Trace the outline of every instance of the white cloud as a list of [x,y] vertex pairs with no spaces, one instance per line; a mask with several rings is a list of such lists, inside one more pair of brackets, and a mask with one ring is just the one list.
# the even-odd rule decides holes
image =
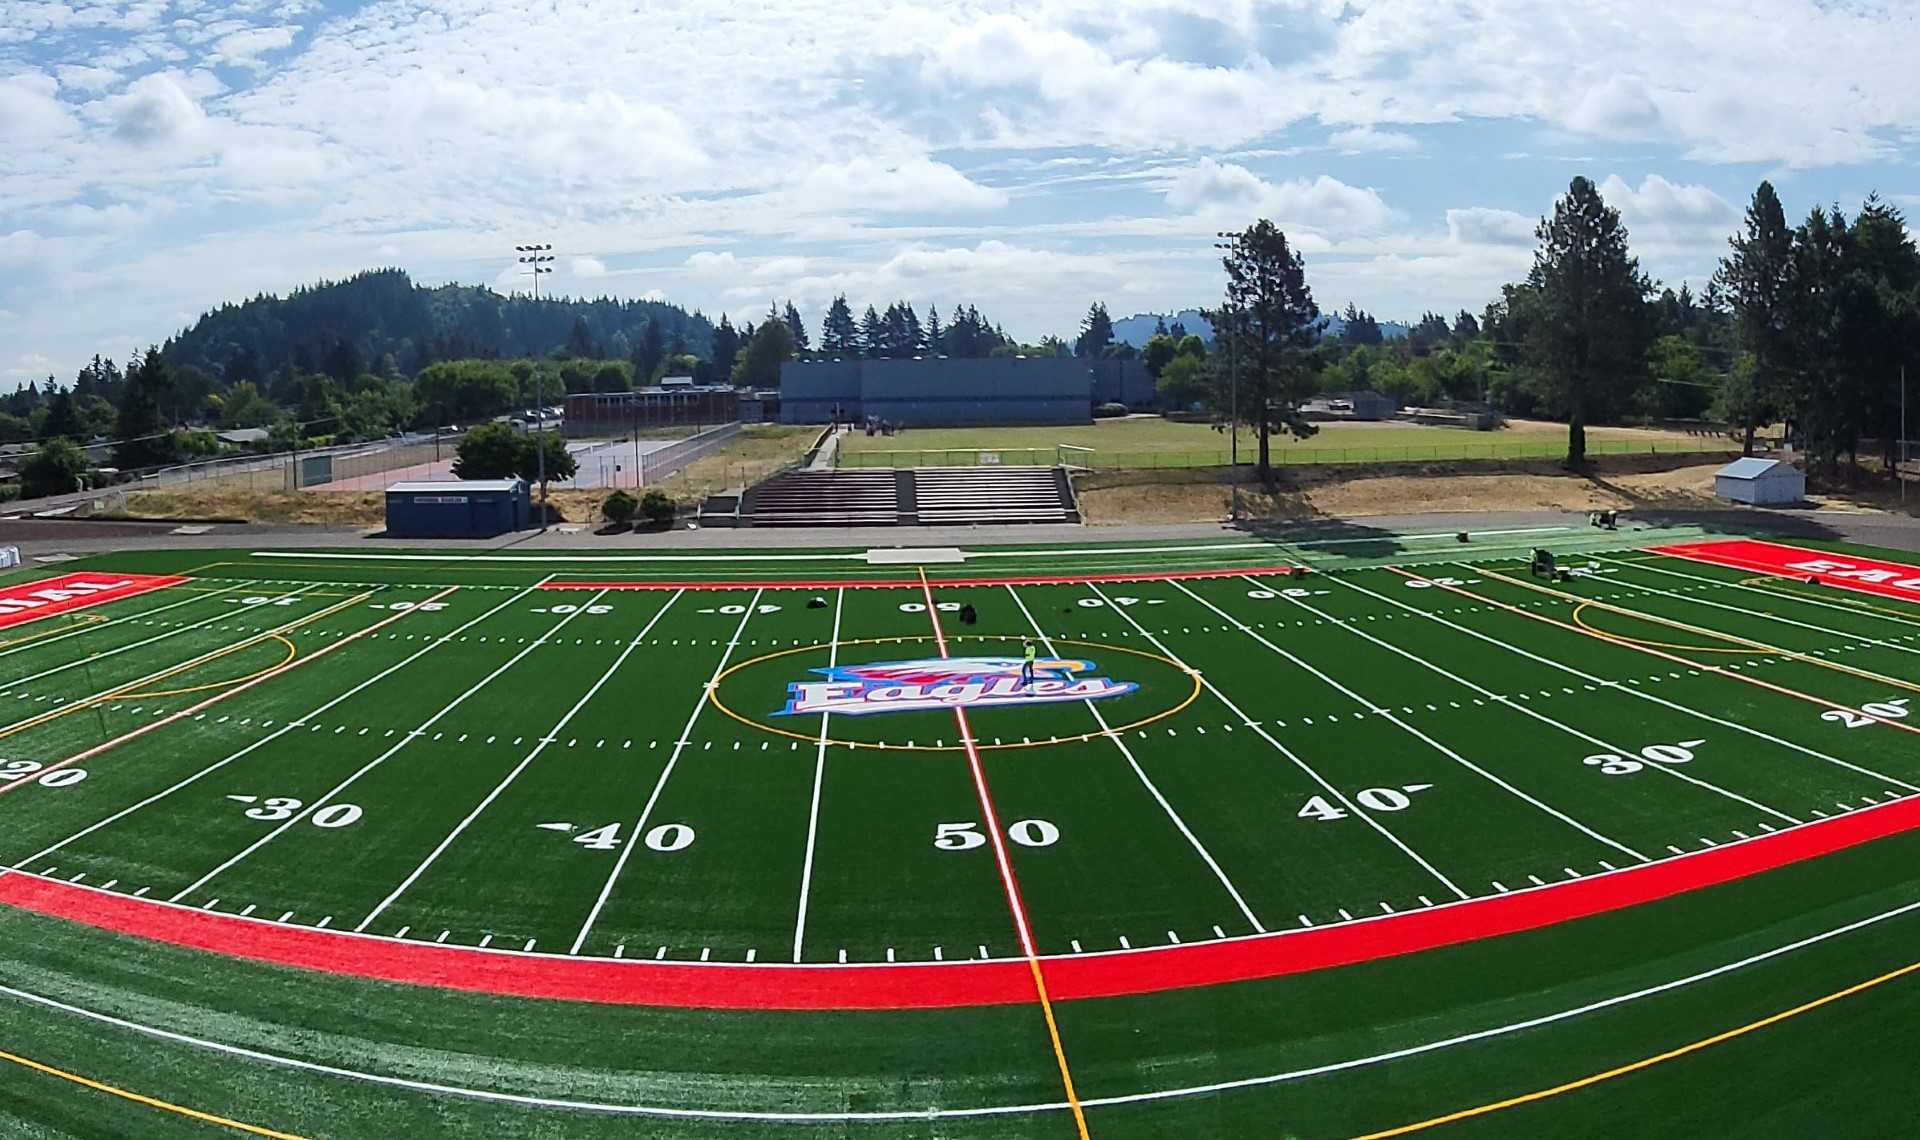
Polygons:
[[1218,162],[1209,156],[1173,175],[1165,187],[1166,202],[1176,210],[1220,218],[1224,224],[1240,224],[1265,216],[1284,228],[1291,226],[1317,231],[1346,233],[1376,231],[1388,226],[1396,216],[1375,190],[1355,187],[1325,175],[1272,184],[1239,164]]
[[1618,209],[1635,243],[1693,246],[1719,246],[1738,225],[1742,212],[1710,188],[1700,185],[1674,183],[1657,174],[1648,174],[1636,189],[1617,175],[1611,175],[1598,185],[1599,193],[1608,204]]
[[1511,211],[1491,208],[1472,207],[1447,210],[1445,214],[1449,240],[1459,245],[1534,247],[1536,219]]
[[1662,124],[1661,112],[1645,85],[1636,79],[1625,76],[1611,76],[1587,90],[1565,118],[1568,126],[1583,132],[1619,137],[1645,137],[1654,133]]
[[284,49],[292,44],[299,30],[291,25],[238,31],[223,36],[216,41],[210,61],[234,66],[261,67],[259,56]]
[[571,259],[570,270],[573,277],[583,279],[595,279],[607,276],[608,270],[604,262],[597,258],[584,256]]
[[885,211],[945,212],[996,209],[1008,204],[1005,192],[973,182],[950,165],[920,157],[893,164],[865,157],[856,157],[844,163],[816,165],[799,183],[797,197],[809,207],[841,211],[865,207]]
[[34,257],[42,243],[40,235],[31,230],[22,229],[0,235],[0,265],[12,265],[23,264]]
[[686,267],[698,273],[718,275],[735,273],[738,267],[738,261],[731,251],[708,251],[702,250],[689,255],[685,260]]
[[198,131],[205,121],[204,112],[178,76],[170,73],[155,73],[143,77],[130,84],[125,94],[106,100],[106,108],[111,118],[113,136],[121,141],[140,146],[165,144],[188,137]]
[[1401,132],[1379,130],[1369,125],[1336,132],[1329,136],[1328,142],[1331,147],[1345,154],[1372,153],[1404,153],[1419,150],[1419,142],[1411,135]]
[[94,66],[76,65],[61,65],[55,72],[63,89],[90,93],[104,91],[116,85],[120,80],[120,74],[115,69]]
[[73,133],[77,126],[71,112],[55,97],[60,85],[54,78],[40,73],[27,72],[0,79],[0,138],[12,145],[44,141]]

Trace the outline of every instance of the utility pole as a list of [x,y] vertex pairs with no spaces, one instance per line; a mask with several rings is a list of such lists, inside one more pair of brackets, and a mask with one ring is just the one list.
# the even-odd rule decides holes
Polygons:
[[[1237,448],[1238,423],[1237,410],[1237,386],[1238,372],[1235,345],[1237,322],[1237,314],[1230,302],[1220,310],[1227,326],[1227,347],[1230,377],[1230,461],[1232,466],[1238,467]],[[1232,240],[1214,243],[1214,248],[1230,253],[1235,247]],[[1215,236],[1222,239],[1234,239],[1239,235],[1219,230]],[[1219,339],[1219,329],[1216,329],[1216,345]]]
[[1906,500],[1906,468],[1909,460],[1908,441],[1906,369],[1903,363],[1900,373],[1901,408],[1899,462],[1896,467],[1896,475],[1900,488],[1901,502],[1904,508]]

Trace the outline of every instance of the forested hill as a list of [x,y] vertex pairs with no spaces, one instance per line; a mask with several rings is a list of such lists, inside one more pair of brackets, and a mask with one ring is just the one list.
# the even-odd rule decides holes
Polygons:
[[[430,288],[414,284],[403,270],[383,269],[298,289],[286,296],[265,295],[212,310],[164,345],[162,354],[173,366],[195,366],[228,385],[243,380],[264,381],[289,369],[297,376],[325,371],[351,377],[365,370],[378,370],[390,355],[392,369],[409,376],[433,361],[485,357],[540,357],[557,350],[580,356],[627,359],[640,344],[648,323],[658,324],[664,346],[683,338],[687,353],[708,356],[713,328],[703,316],[666,303],[635,300],[532,299],[523,295],[504,296],[486,287],[451,285]],[[579,319],[591,344],[580,344]]]

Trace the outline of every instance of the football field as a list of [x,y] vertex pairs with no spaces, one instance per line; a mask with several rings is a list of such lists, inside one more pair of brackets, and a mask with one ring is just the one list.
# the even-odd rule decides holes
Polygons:
[[[1887,551],[1676,533],[1544,534],[1309,549],[1256,542],[973,551],[686,554],[161,551],[100,556],[0,581],[0,1133],[15,1135],[953,1136],[1806,1134],[1841,1110],[1865,1133],[1911,1118],[1893,1086],[1914,1043],[1920,842],[1920,558]],[[1559,575],[1530,573],[1532,543],[1557,550]]]

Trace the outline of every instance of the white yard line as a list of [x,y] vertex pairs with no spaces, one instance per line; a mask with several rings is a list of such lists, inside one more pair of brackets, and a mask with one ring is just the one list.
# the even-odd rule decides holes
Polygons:
[[[817,832],[828,742],[830,710],[822,710],[801,883],[797,907],[792,959],[796,963],[801,962],[806,927],[817,837]],[[837,654],[845,589],[841,587],[836,593],[829,657],[829,669],[837,665]]]
[[[1096,703],[1090,699],[1084,702],[1105,735],[1118,749],[1142,784],[1212,872],[1255,931],[1263,933],[1267,930],[1217,861],[1149,777],[1122,736],[1114,732]],[[1058,651],[1012,585],[1007,585],[1007,590],[1033,630],[1045,646],[1050,657],[1059,657]]]
[[[225,594],[238,592],[246,588],[243,584],[228,589],[204,595],[196,594],[179,601],[115,618],[78,627],[67,632],[37,640],[8,649],[0,649],[0,657],[43,647],[80,635],[94,633],[121,624],[142,619],[196,602],[212,600]],[[170,585],[152,593],[159,594],[179,587]],[[75,616],[89,611],[84,609],[70,612],[67,616]]]
[[[165,789],[113,814],[13,865],[15,869],[21,868],[173,794],[307,724],[311,719],[324,713],[454,639],[457,635],[531,593],[530,587],[431,642],[404,659],[288,722],[270,734],[236,751]],[[417,607],[408,609],[403,616],[421,612]]]
[[[464,819],[459,823],[404,880],[353,928],[357,932],[363,931],[416,882],[479,816],[497,800],[558,736],[561,731],[615,674],[685,591],[677,590],[634,637],[610,665],[569,710],[546,732],[526,755]],[[598,601],[607,591],[601,591],[588,605]]]
[[[1614,563],[1626,568],[1641,569],[1719,587],[1729,587],[1853,615],[1869,621],[1892,622],[1920,628],[1920,612],[1909,618],[1882,608],[1867,609],[1814,598],[1799,592],[1763,589],[1748,582],[1705,577],[1654,565],[1649,562],[1628,562],[1595,555],[1596,560]],[[1796,580],[1781,572],[1769,572],[1754,568],[1725,566],[1721,568],[1781,581]],[[1690,565],[1695,564],[1674,556],[1664,556]]]
[[603,910],[633,850],[640,845],[646,824],[690,738],[695,723],[733,652],[737,647],[748,622],[755,613],[764,590],[756,589],[712,673],[697,695],[693,708],[677,738],[668,760],[656,782],[633,828],[629,830],[613,867],[568,953],[578,954]]
[[[1507,698],[1388,642],[1376,638],[1350,623],[1324,613],[1295,599],[1290,599],[1318,615],[1392,651],[1476,691],[1491,700],[1618,755],[1631,757],[1635,752],[1607,742],[1539,712],[1524,703]],[[1702,788],[1793,824],[1802,823],[1796,817],[1665,764],[1651,764],[1650,768],[1665,775]],[[1343,582],[1343,584],[1416,614],[1422,611]],[[1576,672],[1575,674],[1598,685],[1603,683]]]
[[[555,625],[402,737],[392,746],[324,794],[295,813],[284,822],[170,897],[170,901],[176,901],[197,890],[266,846],[292,828],[304,822],[315,813],[331,804],[336,796],[420,737],[436,723],[546,642],[589,608],[590,602],[576,608]],[[602,597],[606,591],[600,591],[594,598]]]
[[[1280,647],[1239,619],[1178,582],[1173,582],[1176,588],[1274,653],[1286,659],[1344,695],[1368,711],[1394,725],[1488,782],[1594,840],[1643,862],[1651,861],[1638,851],[1603,834],[1522,790],[1403,720],[1390,709],[1363,695],[1291,652]],[[1269,587],[1243,575],[1243,579],[1264,590]]]
[[[590,1101],[539,1096],[425,1081],[329,1065],[198,1037],[91,1010],[10,986],[0,985],[0,995],[37,1007],[148,1038],[283,1070],[329,1076],[381,1087],[496,1104],[588,1114],[687,1120],[799,1123],[891,1122],[1039,1114],[1069,1110],[1065,1100],[959,1108],[934,1106],[891,1110],[818,1111],[697,1108]],[[1208,1096],[1243,1089],[1279,1085],[1319,1076],[1367,1068],[1514,1035],[1636,1003],[1733,974],[1920,911],[1920,902],[1911,902],[1688,975],[1542,1015],[1406,1047],[1305,1068],[1205,1084],[1121,1094],[1081,1101],[1084,1107],[1106,1107]]]
[[[1323,619],[1479,693],[1490,700],[1553,727],[1574,737],[1622,756],[1633,756],[1635,752],[1586,733],[1538,711],[1521,702],[1495,692],[1400,647],[1373,636],[1354,624],[1329,614],[1296,598],[1288,598],[1296,604]],[[1792,824],[1803,822],[1784,812],[1664,764],[1650,764],[1651,769],[1710,791]],[[1390,604],[1416,612],[1403,604],[1389,600]],[[1257,579],[1247,577],[1247,581],[1260,585]]]
[[[1621,586],[1643,592],[1732,612],[1745,616],[1756,617],[1850,641],[1856,641],[1920,656],[1920,648],[1883,640],[1863,634],[1858,634],[1803,622],[1763,609],[1747,609],[1691,595],[1675,593],[1618,577],[1604,579],[1607,584]],[[1629,569],[1642,569],[1684,578],[1695,577],[1640,564],[1617,563],[1610,559],[1596,559]],[[1773,591],[1755,590],[1771,597],[1793,597]],[[1737,588],[1754,589],[1731,582]]]
[[[1602,678],[1555,660],[1536,654],[1440,616],[1395,600],[1330,574],[1328,580],[1473,637],[1481,641],[1600,686],[1666,707],[1692,717],[1766,741],[1910,791],[1920,792],[1919,786],[1862,767],[1825,753],[1734,721],[1729,720],[1662,698],[1638,688]],[[1654,655],[1694,669],[1694,663],[1660,654]],[[1572,627],[1561,626],[1579,636],[1580,632]],[[1660,765],[1661,770],[1672,772],[1671,766]]]
[[[109,657],[174,637],[219,622],[233,619],[241,615],[266,610],[267,604],[223,611],[202,620],[170,630],[142,640],[89,655],[61,665],[15,679],[0,686],[0,694],[10,692],[22,685],[72,669],[87,666]],[[145,678],[113,686],[107,692],[131,686],[176,668],[171,665]],[[268,604],[281,598],[296,597],[311,590],[314,586],[306,587],[275,596]],[[75,701],[94,699],[90,697],[79,697]]]
[[1118,614],[1179,667],[1199,678],[1203,686],[1225,705],[1241,722],[1297,767],[1353,817],[1361,820],[1458,897],[1464,899],[1471,897],[1435,866],[1416,852],[1369,812],[1362,809],[1306,762],[1280,742],[1229,698],[1204,674],[1190,666],[1122,608],[1115,605],[1094,583],[1088,582],[1087,586],[1109,610]]

